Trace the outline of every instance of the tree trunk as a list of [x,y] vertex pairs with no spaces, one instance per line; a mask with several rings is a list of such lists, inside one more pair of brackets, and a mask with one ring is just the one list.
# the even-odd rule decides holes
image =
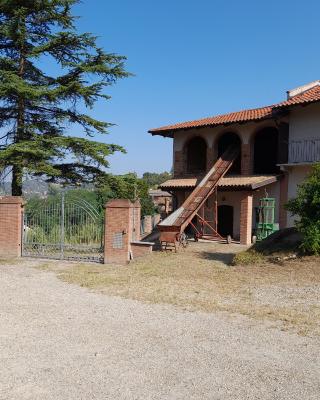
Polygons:
[[[25,101],[22,95],[17,100],[17,106],[18,110],[17,121],[16,135],[15,136],[14,142],[17,143],[24,139],[25,133]],[[13,165],[12,170],[12,176],[11,191],[13,196],[22,196],[23,171],[23,167],[24,161],[23,159],[20,164]],[[19,67],[18,74],[20,78],[24,78],[26,56],[25,55],[25,44],[23,43],[20,50]],[[25,23],[23,20],[23,24]]]
[[12,171],[12,179],[11,188],[12,196],[22,196],[22,188],[23,172],[22,168],[18,166],[13,166]]

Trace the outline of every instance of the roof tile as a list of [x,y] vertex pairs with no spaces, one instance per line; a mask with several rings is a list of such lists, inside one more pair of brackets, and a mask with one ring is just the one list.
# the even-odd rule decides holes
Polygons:
[[254,121],[270,118],[278,111],[295,105],[306,104],[320,101],[320,85],[317,85],[309,89],[302,93],[296,95],[285,101],[269,106],[253,109],[244,110],[197,120],[189,121],[171,125],[169,125],[149,130],[153,135],[160,135],[177,130],[194,128],[198,127],[213,126],[236,123]]
[[297,105],[311,103],[315,102],[320,101],[320,86],[318,85],[302,93],[292,97],[289,99],[274,106],[275,109],[280,108],[289,107],[293,105]]
[[[220,181],[218,187],[242,187],[254,189],[274,182],[277,180],[277,175],[253,175],[251,176],[231,176],[223,177]],[[169,189],[188,188],[193,188],[196,186],[200,179],[194,178],[178,178],[176,179],[171,179],[165,182],[160,185],[161,188]]]
[[271,118],[272,114],[272,106],[266,106],[268,107],[256,108],[258,109],[245,110],[207,118],[175,124],[149,130],[149,132],[155,134],[158,132],[175,130],[193,128],[191,127],[210,126],[216,126],[229,123],[233,123],[254,120],[258,120],[262,119]]

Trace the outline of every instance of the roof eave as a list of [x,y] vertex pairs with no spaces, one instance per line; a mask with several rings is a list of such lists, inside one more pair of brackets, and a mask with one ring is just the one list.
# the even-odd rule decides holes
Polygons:
[[249,123],[257,123],[265,120],[272,119],[276,118],[276,115],[272,115],[260,118],[241,121],[237,121],[225,123],[204,124],[199,126],[182,127],[180,128],[162,129],[160,128],[156,130],[152,130],[152,129],[147,132],[153,136],[157,135],[160,136],[173,138],[174,132],[181,131],[185,130],[184,131],[203,128],[214,127],[224,126],[225,127],[238,124],[243,125]]
[[304,107],[320,102],[320,99],[317,100],[307,101],[303,103],[298,103],[286,105],[281,105],[275,108],[277,109],[274,110],[279,111],[288,111],[292,109],[300,107]]
[[[231,185],[233,184],[224,185],[222,184],[218,185],[218,189],[229,190],[255,190],[260,188],[271,184],[276,182],[280,179],[281,175],[282,174],[278,175],[270,176],[271,177],[260,182],[249,184]],[[162,190],[177,190],[194,189],[197,185],[197,183],[193,185],[178,186],[170,185],[167,186],[163,185],[159,185]]]

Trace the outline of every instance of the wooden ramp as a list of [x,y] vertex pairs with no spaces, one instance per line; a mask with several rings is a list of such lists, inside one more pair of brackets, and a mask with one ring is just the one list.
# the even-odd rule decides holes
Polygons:
[[179,236],[191,222],[196,215],[201,219],[203,223],[207,223],[201,216],[197,214],[200,209],[211,194],[215,191],[220,180],[228,171],[239,154],[239,148],[236,146],[230,146],[216,162],[214,165],[182,205],[158,225],[160,232],[160,241],[165,243],[170,242],[179,241]]

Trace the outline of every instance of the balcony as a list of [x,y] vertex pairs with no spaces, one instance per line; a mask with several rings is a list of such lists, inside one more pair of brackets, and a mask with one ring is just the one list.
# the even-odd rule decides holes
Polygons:
[[305,164],[317,162],[320,162],[320,138],[316,139],[291,140],[290,139],[288,147],[288,164]]

